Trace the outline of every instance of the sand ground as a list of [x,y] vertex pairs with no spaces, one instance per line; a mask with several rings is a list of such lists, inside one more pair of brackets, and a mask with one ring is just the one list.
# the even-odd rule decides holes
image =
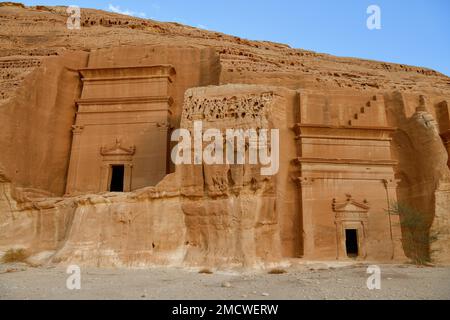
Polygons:
[[266,271],[215,271],[211,274],[204,274],[192,269],[170,268],[127,269],[81,268],[81,288],[77,290],[67,290],[66,281],[69,276],[64,267],[33,267],[23,264],[0,264],[0,299],[201,299],[237,300],[254,299],[450,299],[450,267],[418,267],[411,265],[379,265],[381,272],[381,289],[368,290],[366,283],[368,278],[367,265],[359,264],[329,264],[323,263],[310,263],[282,268],[287,272],[282,274],[270,274]]

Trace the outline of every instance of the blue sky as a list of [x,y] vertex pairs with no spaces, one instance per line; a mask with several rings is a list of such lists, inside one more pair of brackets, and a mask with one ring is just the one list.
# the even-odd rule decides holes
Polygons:
[[[267,40],[289,44],[293,48],[301,48],[341,56],[364,58],[426,67],[434,69],[450,76],[450,0],[347,0],[343,1],[323,0],[216,0],[164,0],[128,1],[119,0],[101,1],[91,0],[53,1],[39,0],[37,1],[21,1],[27,5],[75,5],[112,11],[119,11],[134,15],[162,21],[173,21],[254,40]],[[381,30],[369,30],[366,26],[366,21],[369,16],[366,12],[368,6],[374,4],[381,8]]]

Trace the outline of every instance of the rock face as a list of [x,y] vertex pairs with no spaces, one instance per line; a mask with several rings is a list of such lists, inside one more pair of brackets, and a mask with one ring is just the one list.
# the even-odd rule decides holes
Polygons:
[[[40,262],[139,267],[151,265],[224,266],[255,266],[282,262],[285,258],[324,259],[351,259],[377,261],[401,261],[417,255],[441,263],[450,263],[450,174],[448,166],[450,78],[431,70],[387,63],[334,57],[273,43],[251,41],[171,23],[162,23],[83,8],[81,30],[67,30],[65,7],[27,7],[3,3],[0,7],[1,30],[0,73],[4,81],[0,85],[0,251],[22,246]],[[191,163],[175,163],[170,159],[177,141],[171,141],[172,133],[181,128],[194,137],[199,122],[201,135],[218,130],[213,139],[200,138],[199,143],[203,149],[213,142],[227,150],[226,130],[256,131],[243,140],[245,160],[250,158],[263,132],[277,132],[280,144],[270,135],[263,148],[267,155],[279,155],[274,174],[266,174],[274,162],[196,162],[195,141],[189,148]],[[405,213],[393,214],[392,206],[397,203],[413,208],[421,217],[417,232],[422,240],[419,247],[405,236],[412,230]]]

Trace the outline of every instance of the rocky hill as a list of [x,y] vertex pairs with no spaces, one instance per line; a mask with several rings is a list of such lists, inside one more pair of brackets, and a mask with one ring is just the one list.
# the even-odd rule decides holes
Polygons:
[[[234,265],[255,266],[261,263],[277,263],[285,258],[332,259],[346,258],[342,233],[347,225],[358,235],[359,258],[380,261],[403,261],[404,253],[413,260],[448,263],[450,259],[450,172],[448,164],[450,145],[450,78],[430,69],[398,64],[332,56],[265,41],[254,41],[174,23],[165,23],[91,9],[81,9],[81,29],[68,30],[66,7],[25,6],[17,3],[0,3],[0,248],[0,254],[12,247],[26,248],[35,262],[76,262],[96,265],[143,266],[152,264],[193,265]],[[264,177],[253,166],[176,166],[166,159],[168,143],[161,143],[175,127],[191,128],[193,119],[200,119],[214,128],[245,128],[252,124],[261,129],[278,128],[281,140],[279,173],[272,177]],[[123,165],[121,192],[111,192],[112,166]],[[396,201],[409,207],[396,215],[390,211]],[[411,225],[407,214],[418,214],[420,219]]]
[[123,45],[184,44],[214,47],[219,55],[222,67],[221,82],[280,84],[291,88],[306,87],[328,89],[382,90],[396,90],[408,92],[431,92],[446,96],[450,91],[450,79],[436,71],[420,67],[350,58],[342,58],[300,49],[295,49],[283,44],[261,41],[253,41],[217,32],[203,30],[175,23],[167,23],[133,17],[92,9],[81,9],[81,30],[68,30],[66,26],[67,18],[66,7],[48,7],[42,6],[28,7],[13,3],[0,3],[0,74],[2,80],[0,86],[0,98],[5,99],[11,96],[26,74],[41,63],[45,57],[60,55],[69,50],[88,50]]

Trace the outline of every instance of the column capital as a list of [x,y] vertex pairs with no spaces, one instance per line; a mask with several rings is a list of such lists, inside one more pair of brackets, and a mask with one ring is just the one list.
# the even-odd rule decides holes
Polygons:
[[72,125],[72,130],[73,134],[81,134],[83,132],[84,128],[84,126],[80,125]]
[[169,122],[158,122],[157,121],[156,126],[160,131],[163,131],[173,129],[173,125],[172,127]]
[[311,186],[314,181],[314,178],[306,177],[295,177],[291,178],[300,186],[303,187],[307,186]]
[[396,188],[398,184],[400,181],[400,179],[391,178],[387,178],[382,180],[386,188]]

